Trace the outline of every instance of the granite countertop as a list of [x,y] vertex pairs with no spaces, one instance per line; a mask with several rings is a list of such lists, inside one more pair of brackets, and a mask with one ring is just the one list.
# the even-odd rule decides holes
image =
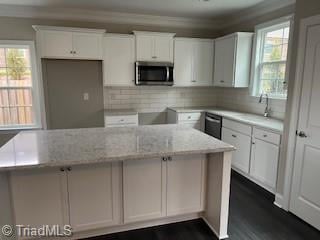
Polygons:
[[104,115],[107,116],[113,116],[130,115],[137,115],[138,113],[139,112],[134,109],[105,109],[104,111]]
[[35,131],[21,132],[12,139],[0,149],[0,170],[4,171],[8,170],[29,169],[43,167],[53,167],[68,166],[80,164],[88,164],[102,162],[118,161],[166,156],[182,155],[189,154],[203,154],[232,151],[236,149],[232,146],[222,142],[203,133],[194,129],[179,125],[173,124],[171,125],[160,125],[129,127],[115,128],[99,128]]
[[219,115],[225,118],[254,126],[255,126],[273,131],[278,133],[281,134],[283,133],[283,121],[277,119],[271,118],[266,118],[262,116],[254,114],[235,111],[212,107],[198,107],[182,108],[170,107],[171,110],[181,113],[186,112],[184,113],[191,112],[207,112]]

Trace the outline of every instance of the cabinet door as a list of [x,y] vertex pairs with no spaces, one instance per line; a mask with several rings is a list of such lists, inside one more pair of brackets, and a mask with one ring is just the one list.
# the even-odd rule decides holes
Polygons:
[[219,39],[215,41],[215,58],[214,69],[214,85],[217,86],[227,87],[231,87],[234,85],[235,63],[236,38],[237,37],[233,36],[231,37],[226,38],[222,39]]
[[68,212],[67,205],[68,207],[67,194],[67,182],[65,173],[61,172],[57,168],[48,170],[43,169],[37,170],[31,170],[12,172],[10,178],[11,182],[12,198],[14,212],[15,224],[28,225],[32,227],[37,227],[45,225],[57,225],[62,226],[68,224]]
[[204,204],[204,188],[205,170],[204,172],[205,165],[206,155],[187,155],[179,157],[172,157],[172,161],[168,161],[167,176],[167,212],[168,216],[188,213],[199,212],[203,210]]
[[159,158],[152,159],[147,159],[124,161],[123,170],[124,214],[124,221],[125,223],[158,218],[162,217],[166,215],[166,180],[165,176],[166,170],[166,163]]
[[102,35],[98,34],[88,33],[73,33],[73,50],[75,51],[74,56],[75,58],[84,59],[93,59],[102,60]]
[[135,60],[134,55],[134,38],[131,36],[108,36],[104,38],[104,73],[104,82],[105,86],[134,86],[134,78],[135,80],[134,71],[134,64]]
[[60,31],[42,31],[40,36],[41,36],[40,45],[41,43],[41,57],[46,58],[71,58],[73,57],[72,50],[73,52],[72,39],[72,32]]
[[223,127],[222,132],[222,141],[223,141],[232,145],[237,149],[232,155],[232,166],[233,166],[247,174],[249,173],[250,156],[251,144],[251,137],[229,129]]
[[252,150],[251,158],[250,175],[264,185],[275,190],[277,179],[278,160],[279,154],[279,146],[269,143],[263,141],[258,139],[253,140],[254,144]]
[[154,39],[154,50],[155,60],[161,62],[173,62],[173,37],[163,36],[155,36]]
[[179,121],[179,124],[189,127],[199,130],[200,130],[200,121]]
[[194,80],[196,81],[194,85],[199,86],[212,86],[213,84],[213,68],[214,50],[214,46],[213,41],[197,41],[194,45]]
[[68,180],[68,185],[70,216],[70,223],[74,231],[81,231],[96,228],[100,228],[118,224],[120,223],[120,204],[121,200],[120,193],[121,189],[120,178],[120,167],[119,163],[109,163],[105,164],[98,164],[95,166],[76,166],[72,168],[72,170],[67,172]]
[[154,61],[157,59],[155,59],[156,57],[154,51],[154,37],[150,35],[139,35],[137,36],[136,37],[136,49],[137,61]]
[[174,85],[177,86],[190,86],[193,79],[193,53],[194,55],[193,46],[193,41],[175,40],[175,44],[174,65]]

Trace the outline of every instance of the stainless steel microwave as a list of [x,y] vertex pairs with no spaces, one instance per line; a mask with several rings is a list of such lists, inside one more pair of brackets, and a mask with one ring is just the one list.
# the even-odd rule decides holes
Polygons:
[[159,85],[172,86],[174,82],[173,75],[173,70],[174,66],[173,63],[163,62],[141,62],[139,61],[134,64],[136,65],[135,72],[135,84],[138,85],[154,85],[152,86]]

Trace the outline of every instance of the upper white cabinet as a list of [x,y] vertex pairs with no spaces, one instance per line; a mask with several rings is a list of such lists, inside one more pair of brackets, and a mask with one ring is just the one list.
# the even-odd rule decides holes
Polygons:
[[175,65],[174,72],[174,82],[175,86],[213,86],[213,71],[214,49],[214,41],[209,39],[203,39],[181,38],[175,38],[175,44],[174,61]]
[[105,30],[93,29],[71,28],[62,27],[40,26],[33,26],[37,33],[37,44],[39,45],[40,55],[41,58],[71,59],[79,59],[98,60],[102,60],[103,56],[102,51],[102,45],[103,35],[105,32]]
[[215,40],[214,82],[214,86],[223,87],[249,87],[250,71],[250,67],[252,46],[253,38],[253,33],[246,33],[238,32]]
[[175,34],[171,33],[144,32],[138,31],[134,31],[135,36],[136,40],[136,61],[144,61],[167,62],[173,62],[173,51],[174,47],[173,40]]
[[104,78],[104,86],[134,86],[134,80],[135,78],[134,73],[135,51],[135,40],[133,35],[107,34],[104,38],[103,44],[104,56],[104,64],[103,62],[104,70],[103,74]]

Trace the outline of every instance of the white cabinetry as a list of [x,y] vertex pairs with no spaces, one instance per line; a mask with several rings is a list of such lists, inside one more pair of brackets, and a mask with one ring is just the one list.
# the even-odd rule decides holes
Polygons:
[[77,59],[102,60],[103,56],[102,51],[102,45],[103,35],[105,32],[105,30],[93,29],[71,28],[62,27],[40,26],[33,26],[37,33],[37,44],[39,45],[40,55],[41,58],[71,59]]
[[175,38],[175,48],[174,61],[175,65],[174,72],[174,78],[175,86],[212,86],[213,82],[213,70],[214,48],[214,41],[209,39],[203,39],[181,38]]
[[154,219],[162,217],[203,211],[204,207],[205,192],[205,171],[206,155],[192,155],[180,157],[169,157],[139,160],[124,161],[123,171],[124,203],[124,219],[125,223]]
[[115,127],[132,126],[137,126],[138,124],[138,114],[133,114],[131,115],[124,115],[110,116],[106,115],[105,118],[105,127]]
[[249,87],[250,70],[251,54],[253,37],[253,33],[245,33],[239,32],[221,38],[215,39],[215,50],[214,73],[214,86],[223,87]]
[[275,191],[277,179],[277,175],[279,152],[280,148],[279,143],[280,145],[280,135],[270,132],[254,128],[253,136],[251,153],[251,157],[250,176],[261,183],[263,186],[271,191]]
[[196,129],[199,130],[203,129],[203,122],[202,113],[200,112],[189,112],[180,113],[175,111],[171,109],[168,109],[168,118],[167,120],[169,124],[179,124],[191,127]]
[[144,32],[138,31],[134,31],[136,39],[136,57],[137,61],[144,61],[167,62],[173,62],[173,38],[175,34],[171,33]]
[[74,232],[85,230],[110,226],[115,225],[120,223],[120,190],[121,192],[120,167],[118,164],[101,164],[94,166],[79,166],[72,168],[28,170],[10,173],[14,214],[16,223],[38,227],[45,224],[52,225],[58,224],[62,226],[70,223]]
[[104,70],[104,86],[134,86],[134,80],[135,78],[134,73],[135,51],[135,41],[134,36],[130,35],[111,34],[107,34],[104,38],[103,44],[104,54],[104,64],[103,62]]

